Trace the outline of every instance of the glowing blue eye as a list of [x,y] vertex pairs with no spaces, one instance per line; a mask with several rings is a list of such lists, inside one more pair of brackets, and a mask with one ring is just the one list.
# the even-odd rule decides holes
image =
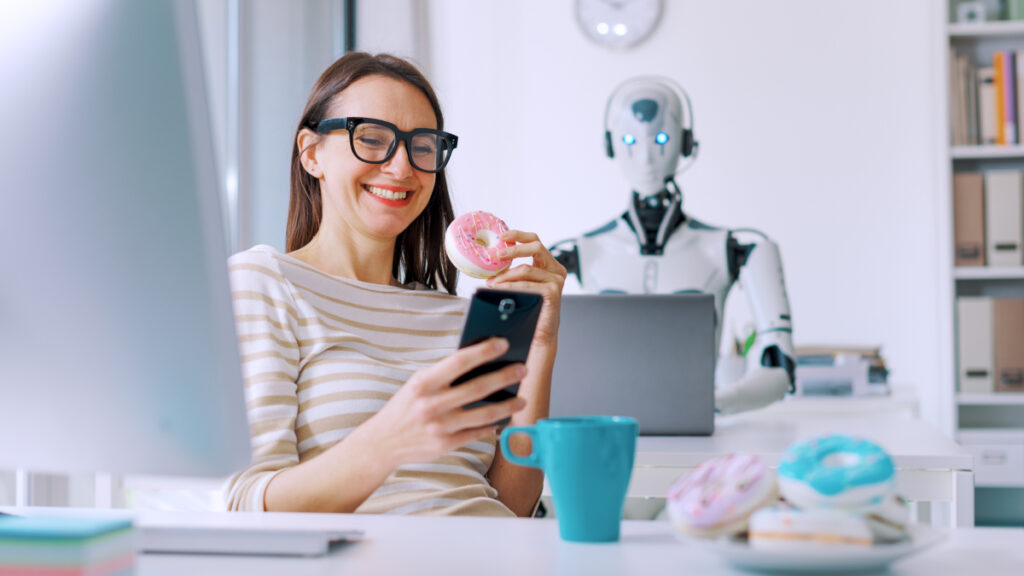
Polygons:
[[635,137],[631,134],[625,134],[622,138],[623,142],[628,146],[629,146],[633,145],[636,141]]
[[663,145],[667,143],[670,137],[664,132],[659,132],[655,138],[656,143]]

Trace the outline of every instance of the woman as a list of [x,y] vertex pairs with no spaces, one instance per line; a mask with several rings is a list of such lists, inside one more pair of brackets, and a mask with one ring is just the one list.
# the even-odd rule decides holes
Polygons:
[[[443,254],[443,235],[453,215],[443,170],[458,140],[444,131],[440,106],[428,81],[410,64],[393,56],[350,53],[328,68],[313,88],[297,130],[292,160],[286,255],[261,245],[231,257],[230,267],[254,457],[250,467],[234,475],[227,484],[228,508],[238,510],[503,515],[531,516],[542,489],[542,474],[537,470],[512,466],[495,449],[495,422],[510,416],[513,425],[529,425],[547,416],[551,374],[555,356],[561,292],[566,272],[533,233],[511,230],[504,239],[515,242],[505,258],[532,258],[532,264],[511,268],[487,282],[493,287],[537,292],[543,296],[542,312],[526,365],[512,365],[454,388],[449,384],[460,375],[501,355],[508,345],[502,338],[455,350],[468,302],[455,296],[456,270]],[[520,380],[519,397],[473,410],[461,407]]]

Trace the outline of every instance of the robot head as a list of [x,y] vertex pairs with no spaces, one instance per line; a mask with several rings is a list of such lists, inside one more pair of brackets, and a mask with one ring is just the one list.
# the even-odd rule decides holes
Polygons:
[[[692,128],[693,120],[688,96],[671,80],[662,77],[644,76],[629,79],[619,85],[608,100],[605,117],[606,154],[619,164],[623,174],[635,192],[645,196],[659,192],[665,188],[665,182],[675,174],[680,157],[692,156],[695,146]],[[683,103],[680,97],[685,101],[687,122],[684,123]]]

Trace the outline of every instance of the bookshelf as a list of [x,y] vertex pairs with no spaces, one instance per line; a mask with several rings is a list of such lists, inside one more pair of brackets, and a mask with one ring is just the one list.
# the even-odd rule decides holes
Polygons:
[[990,38],[1024,36],[1024,20],[1002,21],[996,21],[977,23],[950,23],[948,27],[948,37],[955,39],[967,39]]
[[[962,296],[988,296],[994,298],[1024,298],[1024,265],[959,267],[954,265],[954,174],[965,172],[984,172],[998,170],[1024,170],[1024,138],[1017,139],[1022,144],[990,145],[953,145],[958,103],[963,106],[964,98],[955,98],[952,92],[957,89],[956,68],[952,52],[965,56],[972,67],[992,66],[995,51],[1024,51],[1024,20],[998,21],[964,24],[954,22],[957,0],[949,0],[948,8],[935,15],[939,38],[935,43],[944,105],[940,105],[939,136],[942,142],[940,154],[942,168],[936,182],[942,191],[938,214],[941,251],[939,292],[942,305],[939,340],[942,362],[941,386],[946,430],[975,454],[977,491],[1014,489],[1014,498],[1024,497],[1024,392],[961,393],[959,380],[957,299]],[[984,511],[978,509],[979,523],[984,523]],[[968,110],[961,111],[960,120],[972,113]]]
[[954,277],[958,280],[970,281],[1001,280],[1024,280],[1024,267],[954,267]]
[[1024,159],[1024,145],[1000,146],[988,145],[982,146],[978,146],[955,146],[951,147],[950,158],[954,160],[967,160],[972,159],[976,160],[997,159]]
[[1024,394],[975,394],[959,393],[957,396],[957,403],[964,406],[969,405],[975,406],[1002,405],[1019,405],[1024,406]]

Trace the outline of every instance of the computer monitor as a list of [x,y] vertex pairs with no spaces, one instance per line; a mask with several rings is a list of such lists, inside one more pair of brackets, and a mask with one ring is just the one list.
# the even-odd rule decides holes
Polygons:
[[226,265],[227,254],[195,9],[192,0],[46,0],[0,3],[0,467],[59,472],[96,471],[122,473],[223,476],[249,463],[250,445]]

